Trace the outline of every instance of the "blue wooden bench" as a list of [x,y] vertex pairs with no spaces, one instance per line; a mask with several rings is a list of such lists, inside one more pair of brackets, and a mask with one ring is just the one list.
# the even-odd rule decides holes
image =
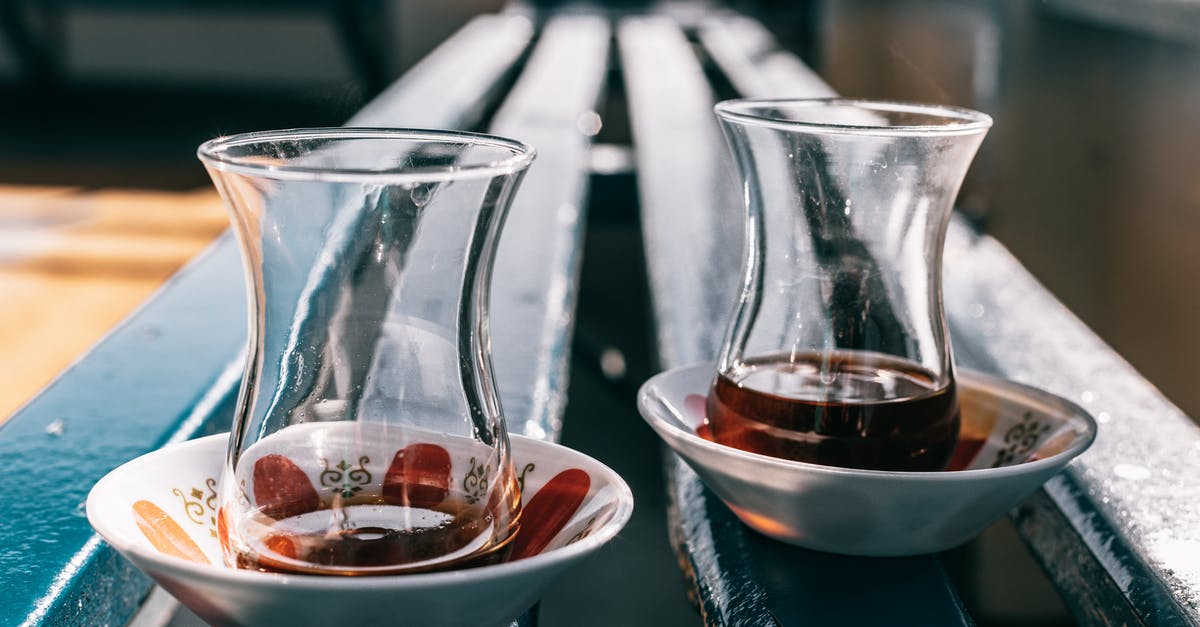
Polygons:
[[[349,124],[479,129],[524,139],[540,151],[513,208],[497,256],[493,302],[493,356],[511,432],[552,439],[560,434],[583,226],[588,203],[592,116],[616,58],[629,109],[605,114],[628,117],[632,131],[658,357],[663,368],[713,357],[734,292],[741,241],[740,215],[723,144],[711,111],[717,85],[745,96],[807,96],[833,93],[809,68],[776,47],[760,23],[731,14],[600,16],[562,13],[532,16],[509,13],[476,18],[351,119]],[[946,299],[958,363],[1035,384],[1078,401],[1099,418],[1102,432],[1092,451],[1013,512],[1013,521],[1082,624],[1200,624],[1200,434],[1190,421],[1057,302],[996,242],[955,219],[946,253]],[[0,490],[7,521],[0,528],[0,625],[126,624],[143,606],[151,584],[93,535],[83,515],[82,502],[93,482],[118,464],[164,444],[226,429],[240,374],[245,319],[241,269],[231,237],[225,236],[171,280],[160,292],[0,428],[0,454],[9,473]],[[668,463],[671,537],[707,625],[878,624],[964,625],[972,623],[936,556],[895,559],[846,558],[788,547],[751,533],[674,457]]]

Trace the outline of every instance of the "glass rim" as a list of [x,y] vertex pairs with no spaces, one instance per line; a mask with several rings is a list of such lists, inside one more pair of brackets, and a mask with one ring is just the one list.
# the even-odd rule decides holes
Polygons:
[[[301,180],[333,182],[418,183],[491,177],[515,173],[527,168],[536,156],[536,149],[520,141],[495,135],[453,130],[371,127],[312,127],[249,132],[218,137],[204,142],[197,149],[197,157],[205,164],[218,170],[279,180]],[[276,141],[300,141],[314,139],[347,140],[375,139],[380,140],[403,140],[414,142],[466,144],[509,151],[510,155],[503,158],[464,165],[399,167],[387,169],[373,169],[358,167],[321,167],[255,162],[245,157],[231,156],[226,152],[232,148]]]
[[[834,97],[830,98],[736,99],[721,101],[714,106],[714,111],[718,117],[725,121],[784,130],[806,130],[855,135],[885,137],[965,135],[989,130],[993,122],[991,116],[975,110],[945,105],[899,101]],[[915,113],[944,119],[941,123],[889,125],[835,123],[785,119],[763,114],[762,110],[769,107],[821,108],[834,106],[860,109],[868,112],[891,113]]]

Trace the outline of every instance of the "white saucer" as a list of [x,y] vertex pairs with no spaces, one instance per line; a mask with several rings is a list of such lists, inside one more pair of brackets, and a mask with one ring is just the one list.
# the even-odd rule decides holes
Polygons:
[[958,371],[958,395],[962,413],[962,428],[949,471],[907,472],[851,469],[785,460],[728,447],[697,435],[697,430],[705,421],[705,398],[715,372],[715,364],[705,363],[674,369],[654,376],[641,387],[638,402],[643,417],[665,442],[683,458],[746,525],[766,535],[788,543],[828,552],[873,556],[911,555],[945,550],[969,540],[1006,513],[1090,446],[1098,430],[1095,421],[1077,405],[1040,390],[972,371]]
[[[537,601],[545,587],[559,579],[591,553],[615,537],[632,515],[633,496],[622,478],[606,466],[569,448],[519,436],[511,436],[513,465],[524,480],[522,531],[550,537],[539,554],[496,565],[444,572],[370,577],[339,577],[271,574],[228,567],[222,559],[216,528],[216,484],[226,457],[227,433],[167,447],[121,465],[96,484],[87,498],[87,517],[101,537],[209,624],[247,627],[271,625],[401,625],[477,627],[508,624]],[[532,498],[541,502],[528,508]]]

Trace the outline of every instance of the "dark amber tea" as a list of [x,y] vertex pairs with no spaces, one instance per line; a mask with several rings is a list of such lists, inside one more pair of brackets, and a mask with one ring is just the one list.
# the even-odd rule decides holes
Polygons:
[[[277,572],[334,575],[381,575],[465,568],[499,562],[505,559],[519,526],[520,488],[509,466],[490,482],[477,457],[468,453],[472,471],[454,474],[451,451],[487,451],[467,439],[444,438],[402,446],[383,443],[383,450],[396,450],[386,471],[370,464],[370,455],[356,454],[357,469],[344,461],[336,465],[322,459],[322,471],[315,478],[287,455],[275,452],[256,457],[249,485],[242,490],[239,509],[223,507],[217,528],[227,562],[240,568]],[[335,450],[341,432],[367,431],[366,427],[336,423],[332,426],[311,425],[280,432],[270,443],[284,444],[281,437],[288,436],[289,450]]]
[[948,462],[957,438],[960,419],[954,384],[938,388],[931,373],[907,360],[877,354],[849,352],[826,354],[775,355],[750,359],[716,378],[707,400],[707,434],[717,442],[740,449],[786,459],[845,467],[885,470],[925,471],[940,470]]
[[[343,503],[341,513],[324,508],[278,520],[259,514],[255,523],[243,525],[242,539],[250,546],[236,555],[237,567],[269,572],[362,575],[474,567],[503,561],[514,536],[480,551],[492,537],[493,515],[482,506],[440,504],[436,509],[398,506],[381,497],[366,497]],[[346,524],[347,516],[355,519],[354,524]]]

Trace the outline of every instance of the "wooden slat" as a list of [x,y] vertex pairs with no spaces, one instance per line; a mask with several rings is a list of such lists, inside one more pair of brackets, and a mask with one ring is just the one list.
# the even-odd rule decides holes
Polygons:
[[[721,140],[710,110],[715,99],[682,32],[668,19],[651,17],[623,19],[617,32],[635,143],[642,223],[660,363],[667,368],[714,357],[735,288],[741,247],[740,220],[725,161],[720,161]],[[710,496],[695,474],[673,455],[667,465],[672,537],[686,574],[696,588],[700,611],[709,625],[770,625],[766,593],[746,558],[744,532],[731,512]]]
[[204,397],[208,387],[222,382],[218,397],[231,392],[236,379],[219,380],[222,372],[241,364],[237,356],[243,343],[245,322],[240,267],[232,239],[224,238],[173,278],[149,301],[0,428],[0,457],[24,478],[0,487],[7,525],[0,527],[0,570],[8,574],[3,578],[5,604],[0,605],[0,624],[17,625],[122,624],[149,587],[149,582],[94,536],[81,506],[89,489],[104,473],[128,459],[161,445]]
[[699,31],[699,37],[704,47],[742,98],[777,98],[800,97],[807,98],[834,97],[838,94],[818,75],[793,54],[780,50],[772,35],[757,21],[736,13],[724,13],[703,19]]
[[[373,100],[348,121],[347,126],[399,126],[415,128],[466,128],[477,122],[494,98],[496,89],[502,85],[501,78],[515,70],[515,64],[526,48],[533,34],[533,26],[528,18],[514,14],[482,15],[473,19]],[[450,108],[443,108],[447,103],[454,103]]]
[[503,229],[494,271],[491,326],[494,365],[509,431],[557,441],[566,399],[570,338],[574,318],[577,280],[582,252],[589,170],[590,137],[580,127],[597,106],[605,82],[610,31],[607,19],[581,15],[552,18],[545,26],[521,76],[491,124],[491,132],[523,141],[535,147],[539,154],[522,183]]
[[[10,524],[0,527],[0,571],[5,572],[0,625],[81,625],[125,623],[150,585],[97,538],[85,520],[81,504],[92,484],[112,468],[171,439],[185,438],[212,424],[228,419],[229,402],[238,384],[245,330],[243,275],[232,238],[226,235],[202,256],[169,281],[152,299],[0,428],[0,456],[21,472],[22,480],[6,482],[0,490]],[[506,15],[481,17],[467,26],[468,35],[454,37],[411,71],[397,88],[389,90],[350,122],[356,125],[464,128],[476,125],[488,101],[526,47],[533,31],[525,17]]]
[[1017,528],[1082,624],[1200,625],[1200,428],[1060,303],[997,240],[975,234],[962,220],[955,220],[949,230],[945,260],[945,300],[957,362],[1055,392],[1086,407],[1101,424],[1094,446],[1012,513]]
[[[702,70],[682,32],[674,23],[657,17],[624,20],[619,33],[637,153],[643,226],[662,366],[669,367],[715,357],[735,296],[740,266],[743,209],[731,181],[732,171],[711,110],[713,99]],[[970,623],[935,557],[893,559],[836,557],[784,545],[750,533],[682,461],[673,456],[668,466],[672,538],[695,588],[704,619],[709,625],[882,624],[960,625]],[[761,36],[748,36],[746,23],[723,20],[705,26],[701,36],[712,57],[732,72],[753,72],[734,83],[745,89],[794,96],[828,94],[828,88],[792,65],[775,63],[770,77],[758,73],[754,57],[763,50]],[[865,572],[881,584],[862,585]],[[840,594],[853,589],[853,603]]]
[[743,238],[741,210],[732,179],[731,165],[712,111],[714,96],[689,45],[676,23],[662,16],[624,19],[619,30],[620,55],[626,83],[637,162],[642,225],[658,336],[657,348],[663,365],[668,367],[713,358],[719,348],[724,325],[734,301]]

